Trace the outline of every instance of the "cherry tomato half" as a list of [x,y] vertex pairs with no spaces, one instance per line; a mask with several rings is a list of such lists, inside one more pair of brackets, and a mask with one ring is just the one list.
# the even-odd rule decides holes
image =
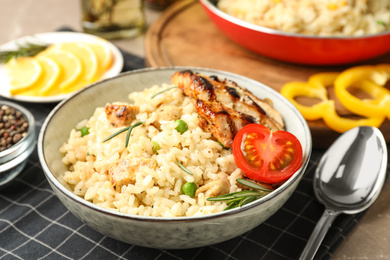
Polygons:
[[301,163],[302,157],[302,148],[298,139],[291,133],[284,131],[278,131],[272,132],[264,126],[259,124],[250,124],[243,127],[237,134],[233,143],[233,153],[236,164],[248,178],[265,183],[276,183],[287,179],[297,171]]

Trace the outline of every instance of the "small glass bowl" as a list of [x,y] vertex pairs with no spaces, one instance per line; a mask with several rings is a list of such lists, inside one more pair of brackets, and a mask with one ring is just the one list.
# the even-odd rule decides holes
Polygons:
[[32,114],[28,110],[21,106],[17,104],[11,102],[5,101],[0,100],[0,107],[5,106],[11,107],[18,111],[22,113],[27,120],[29,124],[27,134],[23,138],[13,145],[7,149],[0,152],[0,186],[5,185],[13,179],[22,171],[26,164],[28,158],[31,154],[35,148],[36,144],[35,124],[35,120]]

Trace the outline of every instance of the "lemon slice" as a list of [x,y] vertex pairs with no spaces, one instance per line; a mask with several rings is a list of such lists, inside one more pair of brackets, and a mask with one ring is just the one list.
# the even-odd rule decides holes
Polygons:
[[10,91],[10,95],[17,95],[21,93],[26,90],[30,89],[40,78],[42,73],[42,68],[40,63],[36,60],[32,58],[27,57],[25,58],[13,59],[6,64],[6,69],[10,82],[9,80],[11,86]]
[[84,42],[65,42],[55,45],[54,47],[62,50],[67,51],[72,53],[80,59],[83,68],[83,72],[81,78],[82,84],[86,85],[95,81],[98,77],[98,61],[96,56],[92,49],[89,45]]
[[43,76],[40,81],[38,81],[34,87],[35,88],[38,95],[45,96],[60,94],[61,92],[58,86],[59,84],[59,80],[61,72],[61,69],[59,65],[52,59],[47,57],[41,56],[40,56],[36,58],[40,63],[42,65],[43,71]]
[[55,49],[51,48],[46,51],[42,52],[39,56],[44,56],[53,59],[60,66],[61,70],[59,81],[59,87],[61,91],[66,92],[70,88],[78,84],[78,80],[79,80],[83,72],[83,68],[82,64],[80,60],[77,56],[72,53],[68,51],[64,51],[60,49]]
[[111,50],[109,42],[103,40],[97,39],[83,42],[77,41],[65,42],[54,44],[46,50],[34,57],[16,59],[12,61],[7,65],[9,73],[10,82],[12,86],[10,91],[11,95],[44,96],[48,96],[71,93],[83,87],[100,79],[113,63],[114,55]]
[[107,41],[103,40],[94,40],[96,41],[92,41],[88,42],[88,44],[96,55],[98,62],[98,73],[100,77],[110,68],[113,62],[113,54]]

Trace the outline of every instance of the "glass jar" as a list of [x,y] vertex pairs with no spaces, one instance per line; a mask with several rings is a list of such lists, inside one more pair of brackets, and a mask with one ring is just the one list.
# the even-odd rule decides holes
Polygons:
[[143,10],[143,0],[81,0],[82,20],[82,27],[84,32],[96,35],[108,39],[128,38],[136,36],[140,34],[144,31],[145,23],[145,18]]
[[[34,150],[37,142],[36,138],[35,129],[35,121],[34,117],[31,112],[16,103],[0,100],[0,109],[8,108],[12,108],[21,113],[24,118],[25,118],[25,122],[28,122],[28,129],[27,131],[20,140],[16,141],[16,143],[11,146],[4,149],[5,144],[1,144],[2,148],[0,152],[0,187],[7,184],[13,180],[14,178],[18,176],[25,166],[27,162],[29,157]],[[18,129],[17,122],[21,122],[20,118],[14,121],[13,126],[7,128],[7,123],[3,124],[1,130],[3,130],[1,136],[2,141],[4,141],[5,132],[9,136],[15,136]],[[15,118],[14,115],[9,115],[5,114],[2,118],[2,123],[4,123],[4,117]],[[10,132],[14,131],[14,133]]]
[[145,0],[146,4],[147,7],[151,9],[161,11],[165,9],[172,4],[180,0]]

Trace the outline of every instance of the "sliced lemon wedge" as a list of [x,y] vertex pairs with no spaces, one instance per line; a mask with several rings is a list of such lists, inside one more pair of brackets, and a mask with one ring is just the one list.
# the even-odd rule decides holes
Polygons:
[[10,91],[10,95],[16,95],[21,93],[29,89],[40,79],[42,72],[42,68],[40,63],[33,58],[27,57],[23,58],[13,59],[7,63],[5,67],[9,78],[10,86],[11,84]]
[[64,42],[53,46],[53,50],[57,48],[61,50],[71,52],[80,59],[83,68],[83,72],[81,78],[82,84],[86,85],[95,81],[98,77],[98,61],[96,56],[92,49],[89,45],[84,42]]
[[83,67],[81,61],[77,56],[72,53],[68,51],[64,51],[60,49],[55,49],[49,48],[49,49],[41,53],[38,57],[42,56],[47,57],[52,59],[60,66],[61,70],[58,87],[59,87],[61,91],[65,91],[70,88],[73,88],[74,85],[77,85],[80,79],[83,72]]
[[103,40],[99,40],[91,41],[87,43],[91,48],[95,54],[97,58],[98,64],[98,72],[100,76],[103,76],[104,72],[108,70],[111,66],[113,62],[113,54],[107,41],[102,39]]
[[35,88],[36,88],[38,94],[42,96],[46,96],[59,94],[62,92],[61,91],[58,86],[59,84],[59,79],[62,72],[61,68],[60,67],[56,61],[51,58],[42,56],[36,58],[40,63],[42,66],[43,70],[43,74],[41,80],[36,83],[37,84]]
[[11,61],[6,64],[7,74],[10,80],[10,94],[15,95],[38,96],[50,96],[70,93],[80,89],[98,80],[103,77],[105,72],[109,70],[113,63],[114,59],[114,55],[111,50],[111,47],[108,41],[101,39],[81,42],[79,41],[63,42],[54,44],[44,51],[34,57],[20,58]]

